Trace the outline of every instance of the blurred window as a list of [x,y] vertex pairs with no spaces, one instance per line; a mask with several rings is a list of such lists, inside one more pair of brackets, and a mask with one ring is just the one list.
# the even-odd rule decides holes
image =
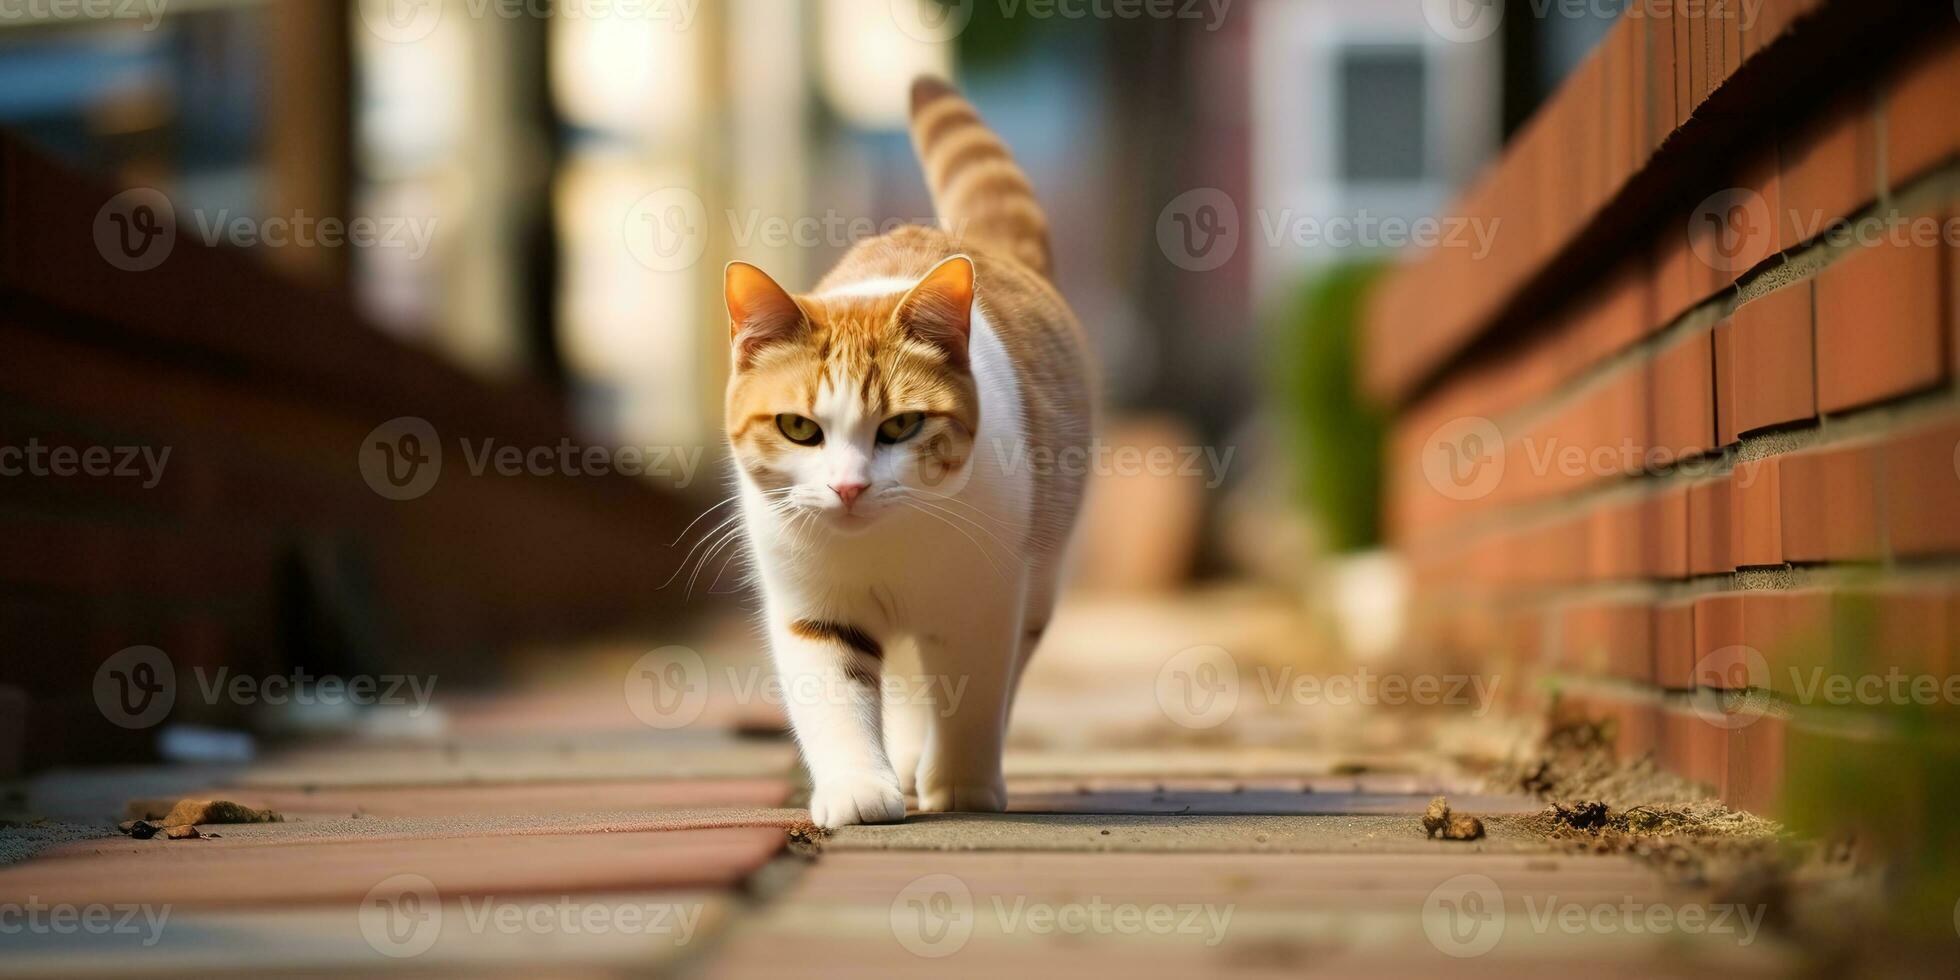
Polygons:
[[1339,65],[1341,138],[1340,178],[1353,182],[1417,182],[1426,177],[1426,64],[1422,49],[1412,46],[1367,46],[1350,47],[1342,52]]

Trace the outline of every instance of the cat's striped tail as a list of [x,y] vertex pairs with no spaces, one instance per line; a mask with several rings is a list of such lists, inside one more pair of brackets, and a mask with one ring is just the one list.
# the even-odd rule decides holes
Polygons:
[[1051,259],[1047,218],[1036,199],[1031,184],[999,137],[986,126],[972,106],[946,82],[923,76],[914,82],[911,93],[911,134],[942,229],[962,240],[974,241],[1009,254],[1046,277],[1051,273]]

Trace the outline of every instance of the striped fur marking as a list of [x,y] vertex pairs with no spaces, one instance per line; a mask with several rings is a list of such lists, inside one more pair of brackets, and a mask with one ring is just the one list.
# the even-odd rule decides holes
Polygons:
[[882,661],[883,649],[876,639],[857,627],[846,624],[804,619],[792,621],[789,625],[790,632],[800,637],[815,642],[829,641],[841,644],[862,655]]

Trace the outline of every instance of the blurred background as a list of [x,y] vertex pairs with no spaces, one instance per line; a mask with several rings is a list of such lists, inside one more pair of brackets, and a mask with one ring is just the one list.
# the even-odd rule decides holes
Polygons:
[[[1059,285],[1091,335],[1104,394],[1100,445],[1060,615],[1017,705],[1009,776],[1034,812],[1341,816],[1339,852],[1411,836],[1429,794],[1484,792],[1497,853],[1551,853],[1568,828],[1501,823],[1581,791],[1628,813],[1651,800],[1727,800],[1826,835],[1854,829],[1924,863],[1865,892],[1880,906],[1910,890],[1917,927],[1945,915],[1959,849],[1939,829],[1955,771],[1950,707],[1857,713],[1749,670],[1816,664],[1857,679],[1901,665],[1942,684],[1960,664],[1960,422],[1960,235],[1892,253],[1820,234],[1835,221],[1951,219],[1960,155],[1954,17],[1900,0],[1770,0],[1714,5],[1455,0],[0,0],[0,779],[0,829],[92,841],[132,797],[222,787],[294,819],[573,815],[659,809],[661,825],[760,826],[811,845],[780,707],[751,685],[769,670],[755,635],[720,417],[728,366],[721,269],[738,258],[806,290],[854,243],[934,215],[905,127],[912,78],[951,78],[1013,150],[1049,213]],[[1474,694],[1393,698],[1288,694],[1292,677],[1466,681]],[[1642,773],[1562,782],[1550,757],[1506,755],[1550,729],[1553,755],[1577,745]],[[585,780],[588,802],[552,796],[315,797],[322,787],[443,792]],[[1675,456],[1546,474],[1543,449],[1668,448]],[[656,673],[707,691],[679,720],[633,686]],[[1706,886],[1705,865],[1621,840],[1618,849]],[[1234,705],[1214,719],[1189,698],[1225,675]],[[768,815],[673,817],[675,802],[768,809]],[[1415,229],[1441,214],[1469,239],[1427,243]],[[189,909],[232,884],[190,871]],[[406,696],[346,696],[352,681],[400,685]],[[1233,963],[1296,965],[1263,945]],[[1419,875],[1382,888],[1434,899]],[[331,880],[293,902],[345,900]]]
[[[652,593],[686,554],[663,547],[724,487],[719,268],[738,257],[806,287],[855,241],[933,215],[903,127],[908,80],[921,73],[955,77],[1017,154],[1054,218],[1060,285],[1090,330],[1102,363],[1111,444],[1204,449],[1185,473],[1132,474],[1136,493],[1100,493],[1086,521],[1076,579],[1085,588],[1161,590],[1251,572],[1298,580],[1309,555],[1366,551],[1377,542],[1379,417],[1354,384],[1356,291],[1389,247],[1348,237],[1298,244],[1277,223],[1359,216],[1411,219],[1437,212],[1612,24],[1611,11],[1577,18],[1520,18],[1485,43],[1459,44],[1428,28],[1421,5],[1317,0],[1239,0],[1160,17],[1010,14],[994,3],[939,8],[928,0],[749,0],[549,5],[485,0],[158,0],[83,7],[28,4],[0,19],[0,116],[13,153],[106,203],[104,192],[149,187],[174,207],[179,240],[223,252],[166,265],[100,319],[115,321],[150,303],[180,304],[205,285],[251,302],[197,312],[159,348],[114,345],[134,368],[165,354],[187,378],[224,360],[250,376],[218,416],[283,386],[297,411],[323,416],[283,430],[288,451],[325,443],[335,422],[428,417],[446,440],[503,435],[488,418],[509,407],[584,445],[666,447],[699,465],[646,475],[640,488],[524,487],[628,510],[645,546],[581,560],[471,533],[472,517],[438,530],[427,513],[463,506],[451,486],[391,510],[378,501],[277,500],[264,466],[242,486],[225,469],[255,463],[210,411],[159,422],[174,437],[224,441],[227,463],[180,450],[161,498],[190,483],[171,509],[227,541],[224,562],[276,569],[268,585],[197,593],[162,608],[135,582],[87,582],[110,589],[8,599],[34,639],[76,670],[144,634],[173,638],[193,662],[309,652],[323,669],[375,662],[496,663],[512,635],[588,633],[715,604]],[[462,558],[484,580],[436,599],[410,582],[455,576],[442,557],[393,545],[404,521]],[[1236,212],[1226,240],[1180,239],[1173,214],[1217,199]],[[525,576],[556,562],[590,565],[574,610]],[[365,244],[308,244],[308,220],[370,230]],[[89,271],[62,267],[51,298],[102,297]],[[15,240],[27,255],[61,230],[17,215]],[[88,524],[114,554],[128,521]],[[52,352],[81,377],[99,351]],[[25,687],[45,699],[70,686],[35,673]],[[1377,590],[1392,590],[1393,571],[1364,565]],[[197,540],[128,547],[210,549]]]

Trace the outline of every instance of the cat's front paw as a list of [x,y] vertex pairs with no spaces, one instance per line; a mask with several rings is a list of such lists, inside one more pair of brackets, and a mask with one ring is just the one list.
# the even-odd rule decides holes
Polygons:
[[1006,794],[1003,785],[996,783],[989,785],[932,784],[923,778],[919,787],[921,812],[1003,812],[1006,808]]
[[831,829],[852,825],[902,822],[906,814],[905,798],[893,774],[853,773],[845,776],[824,781],[815,787],[809,804],[813,821],[824,828]]

